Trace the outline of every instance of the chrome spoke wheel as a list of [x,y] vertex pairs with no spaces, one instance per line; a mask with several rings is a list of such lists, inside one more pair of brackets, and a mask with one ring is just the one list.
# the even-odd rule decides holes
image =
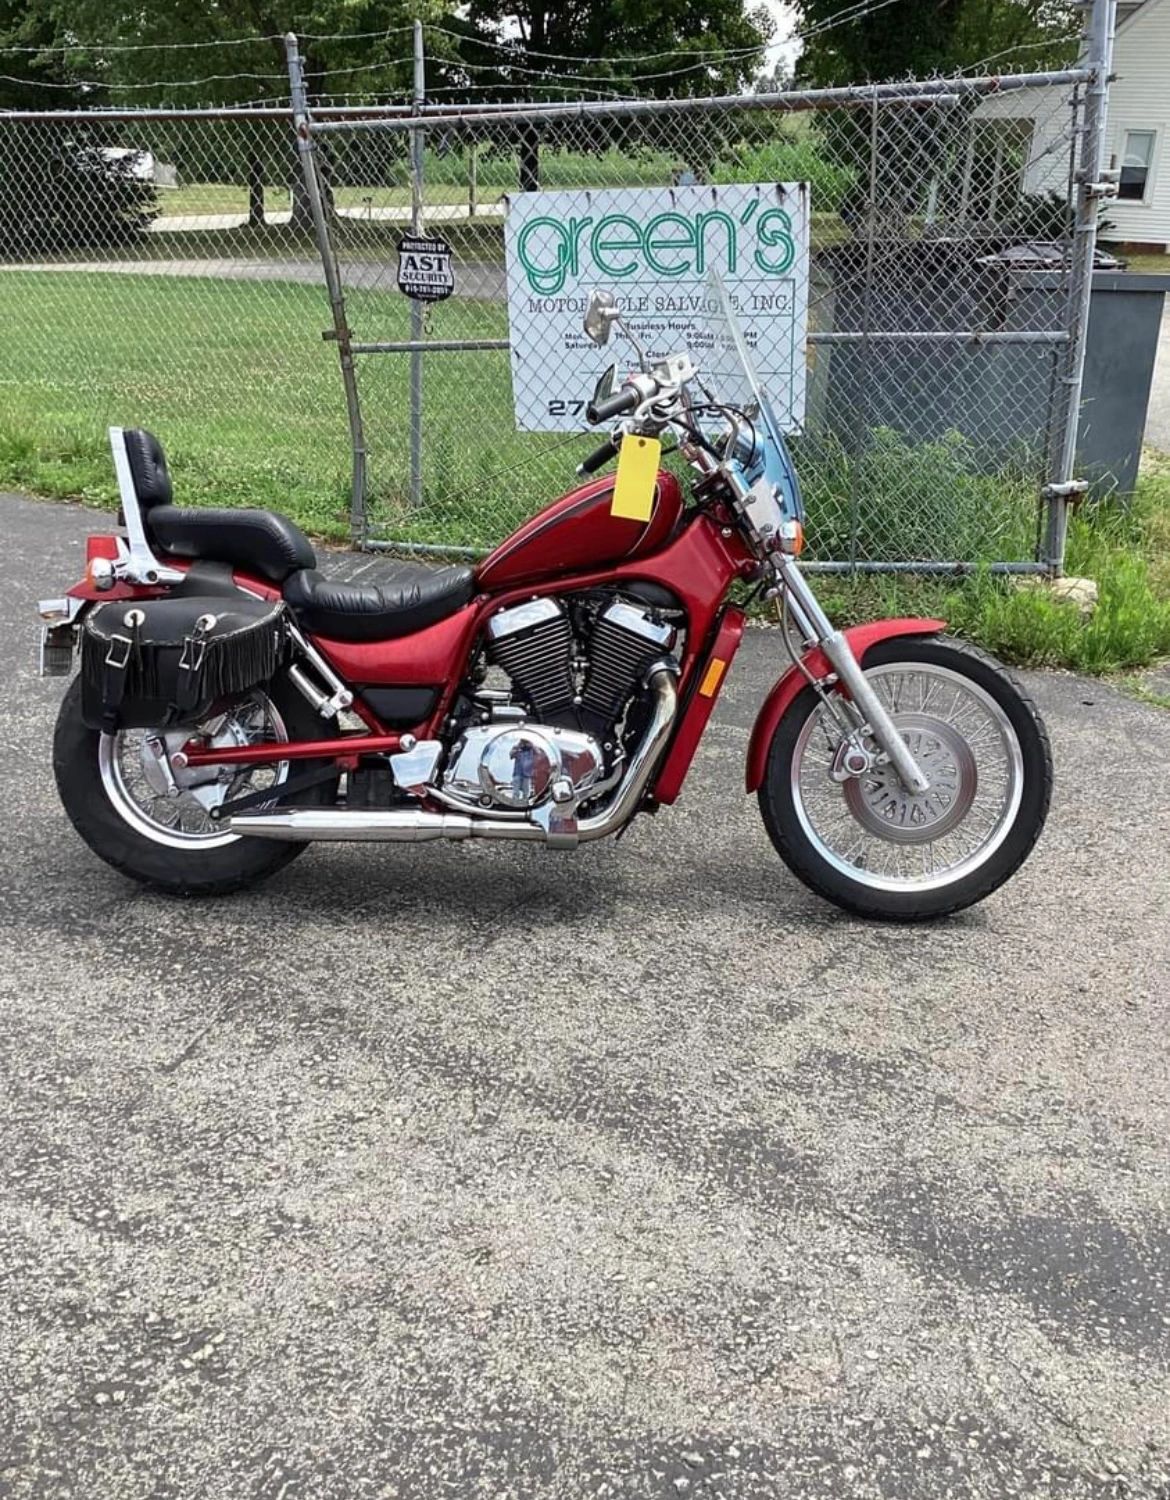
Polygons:
[[1018,736],[1002,706],[972,678],[932,661],[908,661],[877,666],[865,673],[931,783],[925,794],[909,793],[871,739],[865,745],[875,761],[863,774],[836,781],[832,775],[841,733],[829,710],[820,702],[805,722],[797,739],[790,770],[793,806],[804,833],[821,857],[853,882],[884,892],[929,892],[962,880],[993,857],[1013,826],[1023,794],[1024,764]]
[[226,831],[210,816],[210,809],[238,797],[276,787],[288,777],[288,762],[250,766],[175,767],[172,757],[191,738],[203,739],[210,748],[228,748],[270,741],[287,741],[289,737],[281,715],[266,694],[257,692],[192,728],[165,731],[133,729],[99,737],[98,757],[101,782],[112,806],[126,823],[153,842],[173,848],[212,850],[238,842],[239,836]]

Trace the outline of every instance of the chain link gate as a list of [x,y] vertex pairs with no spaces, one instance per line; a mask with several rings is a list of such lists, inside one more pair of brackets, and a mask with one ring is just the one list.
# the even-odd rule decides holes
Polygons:
[[[597,189],[637,186],[649,206],[669,213],[679,183],[808,182],[812,211],[806,419],[791,440],[809,509],[809,565],[839,571],[952,572],[976,565],[1022,573],[1059,570],[1071,483],[1096,200],[1111,19],[1111,0],[1094,0],[1095,66],[1027,75],[946,79],[727,98],[451,108],[416,105],[312,117],[290,38],[290,66],[303,160],[315,203],[349,405],[354,450],[353,539],[366,548],[442,553],[481,552],[574,482],[574,467],[594,439],[515,430],[504,256],[504,223],[511,195],[538,187],[575,193],[583,217]],[[399,295],[387,229],[442,237],[453,250],[455,291],[447,300],[423,306]],[[1032,239],[1054,247],[1048,269],[1023,268],[997,251]],[[339,216],[330,199],[361,184],[364,214]]]

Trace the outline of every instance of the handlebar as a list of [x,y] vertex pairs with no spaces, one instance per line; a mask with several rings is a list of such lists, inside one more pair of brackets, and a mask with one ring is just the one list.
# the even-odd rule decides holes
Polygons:
[[597,403],[591,401],[586,408],[585,413],[587,420],[594,425],[601,424],[636,408],[643,398],[634,386],[628,384],[622,386],[617,392]]
[[578,464],[576,472],[579,476],[591,475],[617,455],[619,451],[619,445],[610,437]]

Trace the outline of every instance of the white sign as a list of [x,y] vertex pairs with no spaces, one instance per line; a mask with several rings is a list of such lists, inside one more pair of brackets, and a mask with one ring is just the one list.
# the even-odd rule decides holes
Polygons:
[[728,350],[716,332],[708,272],[716,269],[729,291],[759,374],[783,426],[790,430],[802,424],[805,406],[809,220],[807,183],[770,183],[520,193],[509,198],[505,235],[512,377],[517,428],[527,431],[578,431],[586,426],[583,412],[601,372],[616,359],[621,373],[638,365],[631,345],[616,334],[606,348],[598,348],[585,337],[581,323],[590,293],[597,287],[614,293],[633,332],[653,359],[688,348],[705,381],[718,391],[719,366],[727,367]]

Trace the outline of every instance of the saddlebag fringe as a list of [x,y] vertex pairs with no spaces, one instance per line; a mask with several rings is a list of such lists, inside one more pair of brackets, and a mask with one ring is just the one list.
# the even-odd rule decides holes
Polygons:
[[110,734],[126,728],[169,728],[196,723],[207,717],[217,702],[245,694],[275,677],[287,658],[289,642],[284,602],[216,597],[174,597],[136,602],[116,601],[100,606],[87,617],[81,638],[82,712],[86,724]]

